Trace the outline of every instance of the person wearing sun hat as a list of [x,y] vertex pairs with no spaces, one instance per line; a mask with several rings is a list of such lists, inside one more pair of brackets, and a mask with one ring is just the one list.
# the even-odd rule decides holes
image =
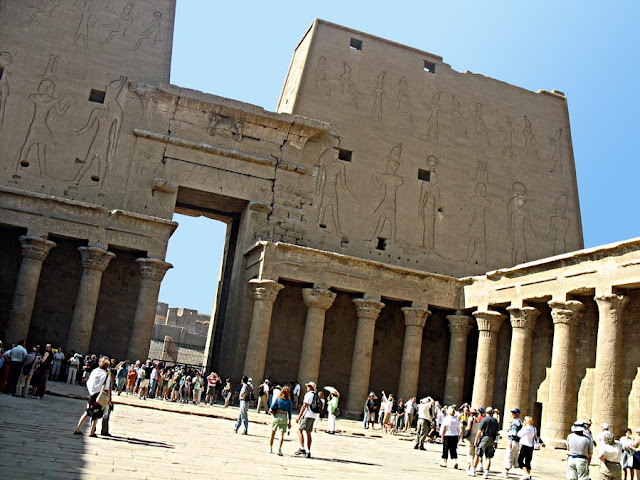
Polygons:
[[575,422],[571,428],[571,432],[568,436],[566,441],[568,454],[567,461],[567,479],[572,480],[589,480],[589,466],[593,451],[593,444],[590,437],[585,434],[585,427],[583,422]]
[[[317,388],[315,382],[308,382],[306,385],[307,391],[304,396],[302,405],[296,421],[299,425],[298,430],[298,435],[300,446],[299,450],[295,452],[295,455],[311,458],[312,431],[315,419],[318,417],[319,413],[312,410],[312,404],[317,394]],[[304,436],[303,432],[306,433],[307,443],[307,448],[305,451]]]

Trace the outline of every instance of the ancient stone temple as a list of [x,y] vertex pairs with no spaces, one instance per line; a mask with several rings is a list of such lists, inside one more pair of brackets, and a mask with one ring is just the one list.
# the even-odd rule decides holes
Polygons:
[[106,353],[119,358],[144,359],[148,353],[161,280],[171,266],[164,258],[174,228],[173,212],[225,221],[228,226],[221,281],[203,363],[225,375],[311,380],[340,389],[347,411],[359,412],[368,389],[395,391],[402,397],[429,394],[443,402],[515,408],[535,417],[546,441],[563,438],[577,415],[611,423],[616,433],[629,424],[637,426],[640,400],[640,266],[640,239],[584,250],[567,104],[562,92],[528,91],[470,72],[458,73],[436,55],[317,19],[295,50],[276,112],[168,84],[175,0],[7,1],[0,3],[0,332],[4,341],[61,342],[68,349]]

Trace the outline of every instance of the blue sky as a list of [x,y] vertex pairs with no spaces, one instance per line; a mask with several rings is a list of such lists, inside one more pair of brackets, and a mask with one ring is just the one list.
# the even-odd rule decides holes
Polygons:
[[[210,0],[177,0],[171,83],[258,105],[274,111],[294,48],[316,17],[437,54],[458,71],[469,70],[531,90],[561,90],[567,95],[586,248],[640,236],[640,219],[636,198],[640,173],[639,143],[640,129],[640,1],[622,0],[605,2],[568,0],[525,2],[519,0],[380,2],[373,1],[273,2],[222,2]],[[210,220],[175,216],[180,226],[171,240],[167,257],[177,268],[167,273],[159,300],[209,313],[215,295],[224,239],[224,225]]]

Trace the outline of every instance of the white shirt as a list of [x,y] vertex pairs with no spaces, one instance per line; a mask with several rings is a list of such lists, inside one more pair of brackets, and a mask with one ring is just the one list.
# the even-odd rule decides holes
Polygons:
[[27,351],[22,345],[18,345],[13,348],[7,351],[6,353],[10,360],[14,362],[23,362],[27,355]]
[[297,383],[294,388],[293,390],[293,394],[295,395],[299,395],[300,393],[300,388],[301,390],[300,384]]
[[[275,388],[274,389],[272,393],[272,402],[280,397],[281,389]],[[268,389],[265,391],[268,392]]]
[[460,430],[460,422],[456,417],[451,415],[447,415],[442,419],[441,434],[443,430],[446,426],[447,428],[445,436],[459,436]]
[[615,441],[615,446],[607,444],[603,442],[599,443],[599,457],[603,456],[605,460],[616,463],[620,463],[622,459],[622,446],[619,441]]
[[384,406],[384,410],[385,414],[389,414],[392,413],[393,403],[390,399],[387,399]]
[[303,402],[306,406],[304,413],[303,418],[311,418],[315,419],[318,418],[319,414],[312,411],[311,408],[311,404],[313,400],[315,393],[314,391],[307,391],[304,396]]
[[413,402],[412,400],[408,400],[405,404],[405,412],[407,415],[412,413],[413,406]]
[[524,446],[533,447],[534,445],[534,439],[536,435],[536,429],[531,425],[525,425],[517,432],[517,436],[521,438],[520,439],[519,443]]
[[100,392],[104,383],[105,385],[105,389],[107,392],[110,388],[110,379],[105,382],[108,374],[110,378],[110,373],[106,371],[101,368],[95,368],[91,373],[86,383],[86,387],[90,395],[93,395]]
[[603,430],[597,434],[596,439],[597,443],[599,444],[603,442],[603,437],[606,431],[608,430]]
[[429,412],[430,405],[426,403],[420,403],[418,406],[418,418],[421,419],[431,420]]

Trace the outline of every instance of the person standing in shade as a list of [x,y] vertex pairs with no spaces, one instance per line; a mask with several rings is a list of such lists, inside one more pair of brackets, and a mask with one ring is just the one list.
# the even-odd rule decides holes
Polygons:
[[248,407],[251,397],[251,390],[249,385],[247,376],[242,376],[242,385],[239,396],[239,412],[238,416],[237,421],[234,427],[234,433],[237,433],[241,425],[244,424],[244,429],[243,434],[246,435],[248,434]]
[[590,478],[589,473],[589,466],[593,451],[593,443],[591,437],[585,434],[585,428],[583,422],[577,422],[572,425],[571,432],[567,438],[566,442],[568,454],[567,463],[567,473],[566,478],[570,480],[587,480]]
[[522,421],[520,417],[521,412],[519,408],[515,408],[511,412],[513,420],[508,431],[508,441],[506,447],[504,458],[504,470],[501,476],[504,478],[508,478],[508,473],[511,468],[518,468],[518,457],[520,445],[518,434],[523,425]]
[[285,431],[291,428],[292,408],[292,403],[290,399],[290,388],[285,386],[281,391],[279,397],[275,398],[274,399],[268,413],[272,414],[273,418],[271,426],[270,442],[268,452],[272,454],[273,448],[273,444],[276,432],[280,430],[280,437],[278,451],[278,456],[282,456],[282,446],[283,444]]
[[50,343],[45,346],[45,352],[42,358],[40,368],[40,377],[38,386],[36,394],[37,398],[41,399],[45,396],[47,382],[52,366],[54,358],[53,359],[52,347]]
[[[315,421],[319,414],[312,409],[312,404],[319,404],[317,398],[316,385],[313,381],[306,384],[307,391],[304,396],[302,405],[296,421],[299,425],[298,430],[298,436],[300,447],[295,453],[295,455],[311,458],[312,432]],[[305,451],[304,435],[306,434],[307,441],[307,448]]]
[[20,340],[17,345],[4,353],[5,362],[9,361],[9,374],[4,393],[16,395],[16,388],[23,368],[23,364],[28,354],[24,346],[25,342],[24,340]]

